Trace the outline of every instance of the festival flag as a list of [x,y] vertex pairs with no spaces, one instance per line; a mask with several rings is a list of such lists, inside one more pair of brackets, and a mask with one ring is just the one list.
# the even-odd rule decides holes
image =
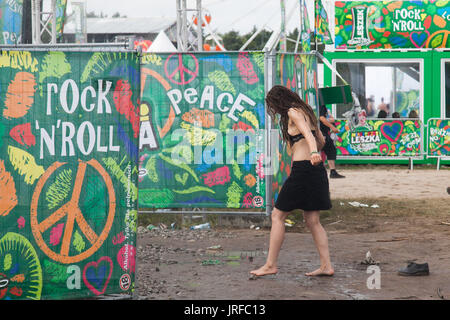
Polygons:
[[301,31],[300,29],[301,35],[301,43],[302,51],[305,52],[309,52],[311,49],[311,43],[310,32],[311,32],[309,20],[309,16],[307,11],[306,2],[305,0],[300,0],[301,16]]
[[334,44],[329,30],[329,23],[327,14],[325,9],[322,3],[322,0],[315,0],[315,39],[317,42],[321,42],[325,44]]

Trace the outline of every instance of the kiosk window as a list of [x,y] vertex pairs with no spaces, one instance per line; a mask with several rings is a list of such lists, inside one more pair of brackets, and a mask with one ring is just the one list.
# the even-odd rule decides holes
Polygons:
[[450,118],[450,62],[446,62],[445,65],[445,94],[445,118]]
[[[369,118],[375,118],[383,116],[381,110],[386,111],[386,117],[391,118],[396,111],[401,118],[415,117],[419,117],[421,111],[420,98],[421,85],[420,80],[420,63],[397,63],[369,62],[365,63],[347,62],[337,62],[336,67],[337,71],[347,80],[358,97],[361,107],[366,110],[366,113]],[[344,117],[343,114],[352,108],[352,104],[338,104],[336,107],[336,117]],[[341,85],[342,81],[337,77],[337,85]]]

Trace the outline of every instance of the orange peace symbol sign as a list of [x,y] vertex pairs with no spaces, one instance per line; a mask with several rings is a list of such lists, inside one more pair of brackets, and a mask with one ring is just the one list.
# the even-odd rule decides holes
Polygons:
[[[116,202],[114,190],[111,178],[106,171],[97,160],[92,159],[86,162],[79,160],[72,196],[70,200],[42,221],[38,222],[38,204],[41,192],[48,178],[60,167],[67,163],[58,162],[54,162],[44,173],[38,182],[32,197],[30,213],[31,217],[30,222],[32,232],[37,243],[41,249],[47,256],[56,261],[66,264],[78,262],[87,258],[97,251],[101,246],[107,237],[112,226],[115,213]],[[89,225],[83,215],[79,207],[79,200],[87,165],[92,166],[102,177],[108,189],[109,201],[109,211],[103,231],[98,236],[95,232]],[[43,238],[42,234],[59,221],[66,217],[65,226],[59,253],[55,252],[49,248]],[[70,245],[75,222],[76,222],[80,230],[91,244],[91,247],[77,255],[69,256]]]

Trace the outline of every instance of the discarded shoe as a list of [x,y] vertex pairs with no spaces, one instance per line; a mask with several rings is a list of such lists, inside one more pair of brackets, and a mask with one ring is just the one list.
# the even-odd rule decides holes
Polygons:
[[429,268],[428,263],[419,264],[412,262],[411,262],[406,266],[408,267],[398,270],[398,274],[402,276],[418,276],[429,275]]
[[345,178],[345,176],[339,174],[339,172],[338,174],[336,170],[330,170],[330,178]]

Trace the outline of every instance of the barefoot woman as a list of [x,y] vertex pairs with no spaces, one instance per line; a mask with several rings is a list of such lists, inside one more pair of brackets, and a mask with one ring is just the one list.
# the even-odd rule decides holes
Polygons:
[[331,209],[328,179],[319,151],[323,146],[325,141],[318,127],[318,121],[311,107],[302,100],[297,94],[283,86],[275,86],[267,93],[266,102],[269,114],[274,120],[276,114],[280,114],[280,125],[283,138],[289,145],[292,151],[292,172],[283,185],[281,189],[271,215],[272,223],[268,255],[265,265],[258,269],[249,272],[256,276],[260,276],[277,273],[277,259],[285,235],[285,219],[293,209],[303,209],[306,225],[311,232],[320,257],[320,266],[317,270],[307,273],[308,276],[333,275],[334,271],[330,260],[327,235],[319,220],[319,211]]

